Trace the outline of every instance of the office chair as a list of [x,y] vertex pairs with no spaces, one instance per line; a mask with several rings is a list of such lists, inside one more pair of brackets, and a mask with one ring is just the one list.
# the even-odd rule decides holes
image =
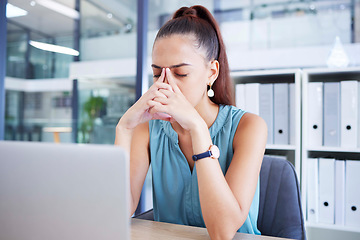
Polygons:
[[[306,238],[303,215],[302,211],[299,186],[295,170],[292,164],[287,160],[278,157],[264,155],[260,173],[260,193],[259,212],[257,225],[262,235],[288,238],[305,240]],[[149,210],[134,217],[136,218],[148,220],[153,220],[153,209]]]
[[262,235],[298,239],[306,239],[303,214],[302,209],[299,186],[295,170],[292,164],[285,159],[273,156],[268,156],[264,155],[260,173],[260,195],[259,212],[257,225]]

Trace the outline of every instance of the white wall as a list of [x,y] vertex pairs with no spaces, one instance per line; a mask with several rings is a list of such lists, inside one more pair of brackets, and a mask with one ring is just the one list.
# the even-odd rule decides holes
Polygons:
[[[131,32],[133,33],[94,38],[84,39],[81,40],[81,49],[80,53],[81,61],[87,61],[108,59],[131,58],[136,58],[136,42],[137,44],[136,32]],[[148,53],[150,53],[152,49],[152,45],[155,38],[157,32],[153,31],[148,33]]]
[[[267,69],[290,68],[304,68],[323,67],[327,67],[326,62],[333,46],[334,45],[327,45],[311,47],[287,48],[264,50],[265,49],[255,50],[245,50],[240,46],[234,46],[227,48],[228,57],[231,71],[242,70]],[[344,49],[350,60],[349,66],[360,66],[360,43],[355,44],[344,44]]]

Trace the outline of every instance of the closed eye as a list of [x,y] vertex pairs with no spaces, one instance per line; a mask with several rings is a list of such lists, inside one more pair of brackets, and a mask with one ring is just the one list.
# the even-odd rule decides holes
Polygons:
[[[179,74],[175,73],[176,76],[181,77],[185,77],[189,74]],[[153,75],[153,78],[158,78],[162,75],[158,74],[160,75]]]
[[176,76],[182,77],[186,77],[188,75],[186,74],[179,74],[175,73]]

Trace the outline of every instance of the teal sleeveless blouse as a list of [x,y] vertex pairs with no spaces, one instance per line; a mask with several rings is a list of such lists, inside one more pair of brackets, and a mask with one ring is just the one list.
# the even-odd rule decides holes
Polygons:
[[[152,173],[153,203],[154,220],[164,222],[201,227],[206,227],[202,215],[199,197],[198,184],[195,164],[192,173],[189,167],[188,163],[178,144],[178,136],[168,121],[156,120],[149,121],[150,145],[151,169]],[[228,105],[220,105],[218,115],[214,123],[209,129],[213,144],[217,145],[220,150],[220,156],[219,161],[222,171],[225,175],[233,157],[233,139],[239,122],[245,111],[236,108]],[[258,181],[257,188],[246,220],[237,232],[253,234],[261,234],[257,228],[257,224],[259,204],[259,179]]]

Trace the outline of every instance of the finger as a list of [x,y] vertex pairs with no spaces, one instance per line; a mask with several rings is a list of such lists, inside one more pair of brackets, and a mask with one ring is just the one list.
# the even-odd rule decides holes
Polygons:
[[165,70],[166,69],[162,68],[161,75],[160,76],[156,82],[162,82],[160,83],[164,82],[165,76]]
[[150,106],[149,111],[149,113],[153,114],[157,112],[165,112],[166,110],[165,106],[159,102],[154,100],[149,100],[148,102],[148,106]]
[[158,93],[159,92],[160,93],[167,98],[168,98],[174,95],[174,92],[172,90],[164,89],[159,89]]
[[168,98],[160,97],[154,97],[156,98],[152,99],[154,101],[162,104],[163,105],[168,105],[169,103],[169,99]]
[[173,92],[173,90],[171,86],[169,84],[161,82],[158,82],[154,83],[154,88],[161,89],[166,89]]
[[168,81],[171,87],[173,88],[174,92],[181,92],[177,85],[176,84],[173,76],[172,73],[169,68],[166,68],[166,78]]
[[155,113],[152,118],[153,120],[156,119],[163,120],[171,122],[174,122],[173,118],[169,115],[165,113]]
[[168,84],[160,82],[156,82],[149,88],[148,93],[148,99],[152,99],[157,96],[160,96],[167,97],[162,93],[159,95],[159,90],[162,89],[166,89],[170,91],[172,91],[172,87]]
[[[167,99],[168,98],[166,94],[160,91],[164,90],[162,89],[159,90],[154,92],[154,97],[152,98],[166,98]],[[166,91],[170,92],[171,91],[165,90]]]
[[152,100],[151,99],[148,103],[149,106],[152,106],[149,109],[149,113],[152,115],[159,115],[166,116],[168,118],[172,117],[170,115],[166,113],[166,109],[165,105],[162,104],[156,101]]
[[148,111],[148,114],[151,115],[151,120],[157,119],[162,120],[173,122],[173,118],[168,114],[159,112],[156,112],[152,106]]

